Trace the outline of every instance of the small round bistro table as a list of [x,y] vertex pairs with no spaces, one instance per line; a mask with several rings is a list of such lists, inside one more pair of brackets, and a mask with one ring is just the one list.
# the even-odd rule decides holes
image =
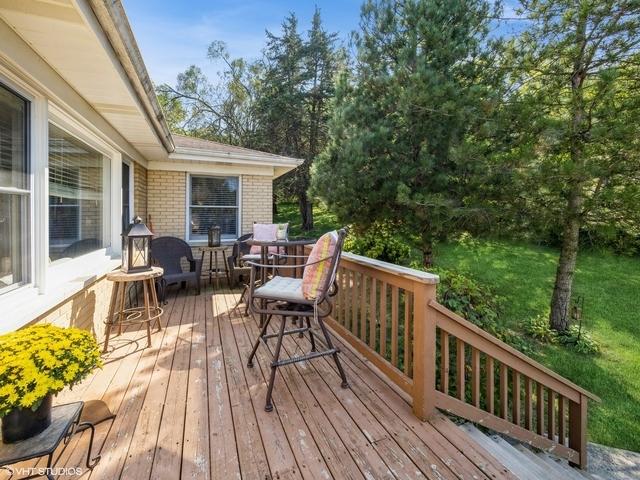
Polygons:
[[[155,321],[159,332],[161,329],[160,320],[163,310],[159,305],[155,288],[155,279],[161,277],[164,272],[162,268],[153,266],[150,270],[142,272],[128,273],[119,270],[107,273],[107,280],[114,282],[110,303],[108,317],[106,321],[106,331],[103,352],[107,352],[111,332],[117,325],[118,335],[122,335],[122,326],[146,324],[148,345],[151,346],[151,324]],[[128,284],[132,282],[142,282],[144,305],[125,308],[126,293]]]
[[[222,246],[206,246],[200,247],[202,252],[202,261],[204,265],[205,252],[209,252],[209,269],[204,272],[208,274],[210,284],[212,284],[214,278],[215,278],[217,287],[220,288],[220,276],[224,273],[229,285],[231,285],[229,277],[229,271],[225,255],[225,250],[229,247],[220,245]],[[218,253],[220,253],[223,266],[221,269],[218,259]]]

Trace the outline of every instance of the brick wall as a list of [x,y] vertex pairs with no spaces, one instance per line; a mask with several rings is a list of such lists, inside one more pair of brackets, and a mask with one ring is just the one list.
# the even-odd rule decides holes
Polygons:
[[147,212],[151,219],[154,235],[159,236],[175,236],[184,239],[186,221],[185,217],[186,187],[186,172],[150,170],[147,173]]
[[134,162],[134,206],[135,212],[132,212],[132,214],[140,216],[145,223],[148,222],[147,215],[147,200],[148,178],[148,173],[147,169],[137,163]]
[[113,283],[106,280],[106,276],[103,276],[81,291],[67,299],[33,321],[31,324],[42,323],[49,323],[63,327],[76,327],[92,332],[99,342],[103,339],[105,328],[104,322],[108,315],[109,302]]
[[242,178],[242,201],[241,224],[242,234],[252,232],[252,226],[254,222],[263,223],[271,223],[273,220],[272,202],[273,198],[272,181],[271,177],[261,176],[244,175]]
[[[149,170],[147,174],[147,211],[150,216],[154,231],[157,236],[176,236],[184,239],[186,220],[186,190],[187,174],[183,172]],[[264,176],[244,175],[241,178],[242,207],[241,216],[241,234],[250,233],[254,222],[260,222],[267,223],[272,222],[272,178]]]

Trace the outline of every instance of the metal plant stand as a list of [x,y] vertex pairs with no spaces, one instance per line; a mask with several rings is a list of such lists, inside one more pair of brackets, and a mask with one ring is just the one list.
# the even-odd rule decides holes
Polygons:
[[[44,477],[51,479],[55,478],[52,473],[55,469],[53,456],[57,448],[63,443],[65,448],[68,444],[71,437],[74,433],[90,429],[90,436],[85,468],[92,469],[100,461],[100,455],[92,458],[92,453],[95,430],[95,423],[83,417],[84,402],[81,401],[52,407],[52,420],[49,427],[35,436],[18,442],[7,444],[0,442],[0,467],[12,471],[9,465],[37,458],[47,457],[46,469],[36,467],[33,472],[25,478],[29,479],[33,478]],[[114,418],[112,414],[106,418]]]

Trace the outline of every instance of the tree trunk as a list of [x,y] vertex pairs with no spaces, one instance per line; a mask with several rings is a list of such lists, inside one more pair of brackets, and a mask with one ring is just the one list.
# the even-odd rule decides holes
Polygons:
[[272,214],[274,217],[278,215],[278,208],[277,201],[277,197],[274,192],[272,199]]
[[434,264],[433,245],[433,241],[430,236],[422,235],[422,243],[421,248],[423,260],[423,267],[427,269],[432,268]]
[[302,222],[302,230],[307,231],[312,230],[314,226],[313,213],[313,207],[312,203],[309,199],[306,191],[299,193],[299,209],[301,216]]
[[575,194],[569,199],[568,208],[569,214],[564,226],[561,250],[557,268],[554,288],[551,302],[550,319],[550,326],[557,331],[566,331],[569,326],[573,278],[575,270],[579,244],[580,216],[580,210],[582,203],[582,199],[579,194]]

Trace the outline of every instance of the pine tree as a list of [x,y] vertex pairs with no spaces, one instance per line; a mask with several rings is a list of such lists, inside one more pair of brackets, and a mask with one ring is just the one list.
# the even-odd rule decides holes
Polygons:
[[355,73],[343,72],[338,82],[328,145],[315,166],[313,177],[314,191],[322,197],[341,220],[365,228],[379,221],[392,222],[422,249],[424,265],[431,266],[435,242],[462,228],[478,215],[469,199],[467,183],[473,172],[480,172],[482,159],[468,141],[493,108],[497,90],[488,82],[484,72],[488,59],[487,38],[492,7],[483,0],[380,0],[366,2],[362,9],[360,31],[354,38],[357,55]]
[[550,326],[562,332],[569,324],[573,282],[581,232],[585,227],[598,228],[639,229],[640,217],[637,206],[640,200],[640,162],[638,158],[640,114],[640,104],[637,93],[640,88],[640,3],[636,0],[534,0],[523,2],[521,15],[529,20],[529,27],[513,45],[515,95],[509,100],[518,108],[528,111],[528,124],[522,127],[536,131],[536,135],[524,137],[525,145],[518,145],[519,152],[529,152],[520,159],[523,166],[520,185],[527,185],[522,194],[539,217],[558,228],[561,246],[550,310]]

